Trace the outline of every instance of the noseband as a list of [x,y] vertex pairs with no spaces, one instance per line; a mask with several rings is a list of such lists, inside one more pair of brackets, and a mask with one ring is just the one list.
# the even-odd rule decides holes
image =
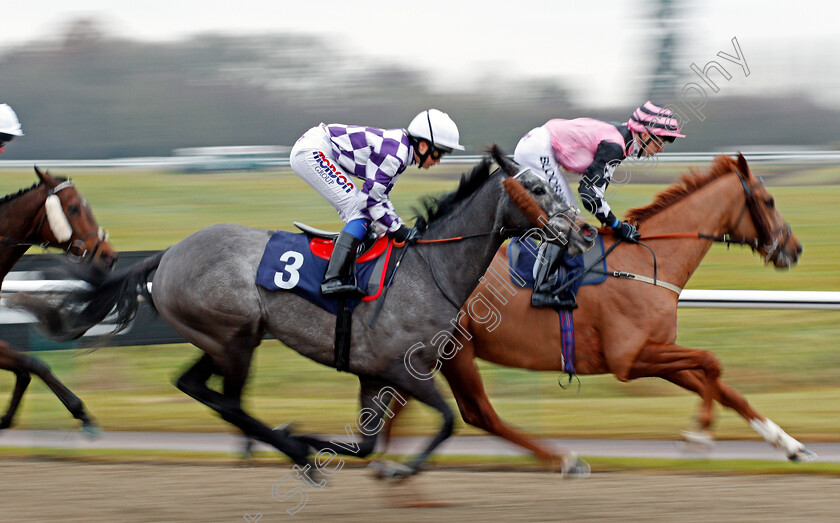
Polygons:
[[[751,242],[743,242],[752,246],[754,250],[758,250],[763,247],[766,251],[764,258],[765,264],[773,259],[782,249],[786,248],[792,237],[792,230],[788,222],[771,231],[770,227],[763,218],[758,207],[758,201],[753,189],[747,182],[745,176],[736,169],[735,171],[742,185],[745,196],[745,207],[738,219],[733,228],[737,228],[744,216],[745,212],[749,212],[758,235],[756,239]],[[759,180],[758,184],[762,184]]]

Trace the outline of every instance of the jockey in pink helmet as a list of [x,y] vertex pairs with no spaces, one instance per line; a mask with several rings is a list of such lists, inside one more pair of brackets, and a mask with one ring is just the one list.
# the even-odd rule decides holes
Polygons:
[[[578,190],[584,208],[596,216],[603,225],[611,227],[616,237],[634,243],[640,236],[632,224],[618,220],[605,198],[605,193],[616,167],[628,156],[652,156],[662,151],[666,144],[684,136],[680,131],[679,124],[672,111],[649,101],[634,111],[626,123],[607,122],[589,118],[553,119],[527,133],[519,142],[514,153],[514,160],[521,165],[528,167],[538,174],[542,173],[554,190],[573,206],[576,199],[569,186],[564,173],[579,173],[582,177]],[[574,295],[557,296],[551,293],[557,270],[565,252],[564,248],[544,243],[535,271],[535,285],[531,305],[576,308]]]
[[[643,143],[638,152],[640,158],[645,151],[647,157],[660,152],[664,149],[664,142],[673,143],[676,138],[685,138],[685,135],[680,133],[679,125],[671,110],[657,106],[648,100],[644,105],[636,109],[626,124],[629,130],[635,133],[643,139]],[[654,141],[659,142],[652,148],[648,146]]]

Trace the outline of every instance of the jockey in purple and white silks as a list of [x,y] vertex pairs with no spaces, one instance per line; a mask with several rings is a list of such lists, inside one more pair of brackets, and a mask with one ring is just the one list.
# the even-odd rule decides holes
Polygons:
[[371,224],[378,233],[387,233],[398,241],[404,241],[414,232],[401,220],[388,197],[399,175],[411,164],[427,169],[439,163],[441,156],[454,150],[465,150],[460,144],[458,128],[447,114],[436,109],[430,109],[420,113],[412,120],[407,129],[387,129],[339,124],[321,124],[307,131],[293,146],[290,158],[292,169],[333,205],[346,225],[339,234],[321,288],[322,294],[352,293],[358,290],[354,281],[347,282],[355,265],[355,252]]
[[[626,123],[613,123],[589,118],[565,119],[553,119],[527,133],[519,142],[514,153],[514,161],[544,175],[556,192],[574,206],[576,199],[563,172],[579,173],[582,177],[578,190],[584,208],[596,216],[603,225],[611,227],[616,237],[634,243],[640,236],[633,225],[619,220],[613,213],[605,197],[605,193],[616,167],[628,156],[652,156],[662,151],[666,143],[672,143],[677,137],[684,138],[673,112],[649,102],[636,109]],[[557,295],[550,293],[555,282],[558,266],[566,249],[544,242],[535,269],[535,284],[532,300],[533,307],[548,306],[572,309],[576,307],[575,296],[568,293]]]

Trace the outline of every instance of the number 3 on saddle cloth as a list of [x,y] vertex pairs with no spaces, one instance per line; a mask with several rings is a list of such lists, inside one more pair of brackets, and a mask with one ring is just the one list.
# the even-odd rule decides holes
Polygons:
[[[307,300],[332,314],[337,314],[338,306],[338,299],[334,297],[325,297],[321,295],[320,288],[334,244],[332,240],[322,236],[333,236],[328,233],[316,235],[275,230],[267,244],[257,271],[256,283],[271,291],[289,291]],[[382,291],[393,245],[387,237],[382,237],[357,260],[356,273],[357,283],[360,288],[367,290],[365,297],[346,298],[346,305],[351,311],[362,301],[372,301],[377,299]]]
[[[606,280],[606,260],[602,257],[604,253],[603,236],[599,235],[597,244],[582,255],[572,257],[565,253],[553,289],[556,289],[576,278],[569,286],[569,291],[576,295],[580,286],[598,284]],[[508,245],[508,254],[512,282],[522,288],[533,288],[535,282],[534,269],[539,251],[539,244],[531,238],[513,238]],[[575,360],[573,311],[558,308],[561,331],[561,337],[564,371],[571,376],[575,374]],[[586,270],[585,275],[580,276]],[[600,262],[596,263],[600,257]]]

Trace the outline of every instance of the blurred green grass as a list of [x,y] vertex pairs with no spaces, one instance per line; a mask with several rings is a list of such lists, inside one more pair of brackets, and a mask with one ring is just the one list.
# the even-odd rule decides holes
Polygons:
[[[743,393],[759,411],[775,421],[797,438],[840,442],[840,354],[834,341],[840,330],[837,311],[802,311],[681,309],[678,343],[714,351],[724,366],[724,379]],[[164,248],[213,223],[230,222],[270,229],[292,229],[295,219],[323,229],[337,229],[342,225],[332,208],[290,171],[189,175],[137,170],[95,170],[88,172],[56,172],[71,177],[90,202],[100,224],[110,230],[113,245],[121,251]],[[560,390],[556,375],[503,368],[481,362],[489,395],[503,417],[516,425],[548,436],[669,438],[690,425],[699,399],[661,380],[649,379],[623,384],[609,376],[581,377],[581,389]],[[198,357],[199,351],[190,345],[103,349],[90,354],[68,351],[39,353],[84,401],[106,430],[229,431],[228,425],[170,385],[176,375]],[[790,169],[769,169],[768,185],[781,211],[806,249],[798,267],[785,272],[762,266],[760,259],[745,248],[714,246],[691,281],[688,288],[795,290],[840,290],[839,252],[840,186],[773,185],[773,180],[794,181]],[[316,364],[270,340],[259,349],[245,404],[270,425],[296,419],[303,431],[341,432],[357,412],[357,379]],[[409,217],[420,196],[441,193],[456,187],[459,168],[446,166],[429,173],[412,168],[403,175],[392,196],[398,211]],[[76,424],[41,382],[34,380],[17,420],[22,428],[66,428]],[[618,214],[649,202],[666,185],[634,183],[609,189],[609,200]],[[439,422],[428,409],[414,405],[397,431],[402,434],[430,433]],[[736,415],[717,407],[720,416],[715,433],[722,438],[757,438],[754,432]],[[27,171],[4,171],[0,190],[10,193],[35,182],[34,174]],[[809,179],[838,181],[840,168],[809,169]],[[12,391],[13,375],[0,372],[0,398]],[[656,170],[657,179],[667,178],[672,171]],[[461,425],[461,434],[478,433]]]

